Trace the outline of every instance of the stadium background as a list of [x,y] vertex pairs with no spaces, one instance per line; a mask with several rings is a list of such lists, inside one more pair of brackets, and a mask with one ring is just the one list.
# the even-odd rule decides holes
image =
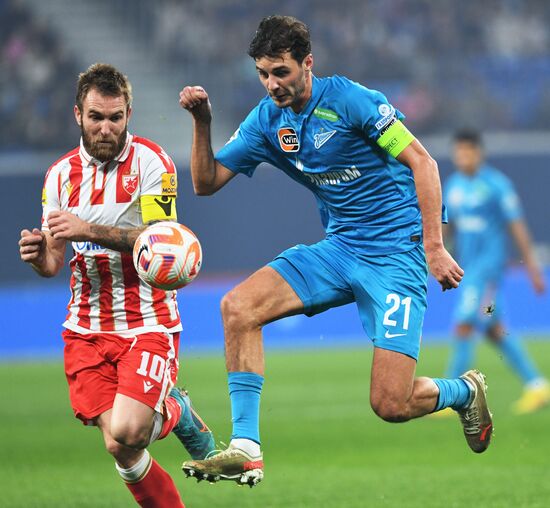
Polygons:
[[[274,169],[263,165],[252,180],[240,177],[215,197],[194,197],[187,166],[191,137],[191,119],[177,104],[179,90],[186,84],[202,84],[210,94],[214,112],[214,149],[221,147],[263,93],[245,49],[262,15],[286,12],[304,20],[311,28],[316,75],[340,73],[386,93],[392,103],[407,115],[407,124],[438,160],[443,180],[451,170],[449,159],[450,137],[455,128],[470,126],[484,131],[488,160],[504,171],[518,187],[541,262],[550,264],[549,192],[550,118],[550,4],[542,0],[497,0],[456,2],[449,0],[296,1],[136,0],[0,0],[0,210],[3,245],[0,267],[0,371],[2,375],[0,435],[22,446],[21,458],[31,451],[26,434],[13,441],[13,429],[22,423],[10,413],[32,416],[21,402],[23,387],[44,391],[44,408],[60,407],[62,425],[80,441],[83,431],[71,422],[59,363],[61,348],[60,331],[68,295],[68,272],[53,280],[40,280],[19,259],[17,245],[20,229],[39,224],[41,187],[46,167],[76,144],[79,135],[72,116],[75,75],[97,60],[113,63],[128,75],[134,87],[134,114],[129,130],[161,143],[179,167],[179,219],[198,233],[204,248],[203,274],[179,295],[185,328],[182,352],[194,390],[211,388],[217,395],[199,395],[208,417],[224,429],[228,415],[222,362],[223,344],[218,307],[223,292],[284,249],[297,243],[311,243],[323,237],[313,197]],[[370,342],[364,337],[354,308],[347,306],[314,318],[293,317],[266,327],[266,343],[271,355],[272,388],[297,377],[307,359],[317,362],[319,372],[312,372],[312,387],[341,398],[319,373],[330,366],[336,369],[328,376],[337,387],[355,356],[363,358],[363,368],[345,386],[365,403],[359,414],[351,401],[345,414],[328,418],[333,425],[339,418],[366,421],[365,435],[389,433],[399,443],[394,431],[379,426],[371,416],[366,397]],[[505,282],[511,329],[525,336],[550,376],[549,344],[544,339],[550,337],[550,299],[533,295],[519,260],[514,260]],[[494,480],[480,506],[544,506],[542,491],[535,485],[539,469],[525,471],[511,452],[482,471]],[[447,349],[453,293],[442,294],[431,280],[424,341],[429,346],[418,368],[442,375]],[[12,467],[2,460],[0,482],[9,494],[6,506],[61,506],[58,501],[35,493],[18,498],[14,490],[30,465],[14,454]],[[382,453],[404,464],[403,475],[412,475],[405,460],[389,445],[384,450],[368,449],[355,469],[375,487],[389,485],[378,457]],[[481,359],[499,375],[491,390],[499,393],[503,412],[509,413],[508,404],[519,392],[519,384],[505,371],[502,360],[482,349]],[[521,436],[550,422],[547,410],[525,424],[509,417],[509,432],[520,440],[526,465],[549,464]],[[194,486],[183,485],[198,506],[225,506],[223,496],[242,506],[267,506],[266,500],[244,501],[225,488],[219,499]],[[267,429],[276,422],[282,408],[271,410],[270,400],[283,405],[290,395],[282,390],[263,402]],[[511,460],[507,473],[531,478],[515,498],[506,490],[511,484],[497,467]],[[425,435],[444,440],[430,422],[425,429],[413,423],[404,435],[419,443]],[[370,498],[374,506],[389,506],[398,501],[391,488]],[[113,481],[113,496],[120,495],[107,459],[98,453],[98,469],[106,469],[105,482]],[[406,495],[409,506],[440,506],[437,496],[422,504],[421,494]],[[292,498],[290,487],[285,506],[311,506],[315,497]],[[47,484],[52,473],[37,466],[32,471]],[[122,506],[115,500],[90,501],[89,506]],[[330,506],[367,506],[350,498]],[[328,482],[323,491],[342,494],[338,483]],[[274,442],[300,440],[274,432]],[[424,472],[440,464],[425,457]],[[303,389],[298,390],[309,402],[318,398]],[[211,372],[215,382],[201,383],[205,372]],[[220,411],[209,409],[209,401],[221,405]],[[327,412],[320,412],[319,423],[326,424]],[[379,464],[378,477],[367,464]],[[350,356],[335,349],[344,344]],[[303,451],[316,447],[309,441]],[[296,408],[306,403],[297,397]],[[350,448],[348,460],[356,460]]]

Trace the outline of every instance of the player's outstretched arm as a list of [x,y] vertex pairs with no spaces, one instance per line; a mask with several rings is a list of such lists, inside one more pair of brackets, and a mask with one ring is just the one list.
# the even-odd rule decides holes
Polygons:
[[199,86],[187,86],[180,93],[180,105],[193,116],[193,137],[190,166],[194,190],[197,195],[209,195],[213,194],[227,183],[235,174],[215,160],[211,144],[211,131],[212,111],[208,96],[205,90]]
[[33,269],[42,277],[52,277],[58,274],[62,267],[64,262],[65,249],[66,243],[64,240],[56,239],[50,234],[35,228],[32,231],[25,229],[21,231],[21,236],[19,243],[20,256],[23,261],[30,264]]
[[431,272],[441,285],[443,290],[456,288],[462,279],[464,272],[444,247],[442,233],[441,215],[442,211],[442,202],[441,187],[437,163],[429,154],[419,141],[415,140],[398,155],[398,160],[409,167],[413,172],[419,205],[422,214],[423,232],[423,240],[428,264]]
[[527,269],[534,288],[537,293],[541,294],[545,292],[546,286],[543,274],[536,260],[530,234],[527,225],[522,219],[512,221],[509,225],[510,233],[516,243],[522,259]]
[[54,239],[79,242],[86,241],[93,242],[106,248],[122,252],[127,252],[132,250],[135,242],[140,233],[144,230],[146,226],[129,229],[91,223],[85,221],[70,212],[64,211],[54,211],[49,214],[47,219],[50,232]]

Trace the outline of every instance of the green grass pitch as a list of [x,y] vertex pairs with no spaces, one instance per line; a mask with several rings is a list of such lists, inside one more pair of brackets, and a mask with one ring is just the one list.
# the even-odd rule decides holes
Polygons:
[[[264,444],[265,480],[254,490],[227,482],[213,485],[184,478],[179,468],[186,454],[174,436],[153,445],[149,450],[174,477],[187,507],[292,507],[499,507],[548,507],[550,488],[548,479],[550,408],[530,416],[514,417],[509,406],[520,395],[521,387],[499,356],[487,346],[480,347],[477,364],[488,376],[490,401],[495,419],[495,434],[491,448],[484,455],[476,455],[468,450],[457,418],[441,420],[425,418],[403,424],[387,424],[376,418],[369,406],[369,367],[372,353],[370,349],[268,352],[266,381],[262,403],[262,436]],[[113,460],[104,452],[98,429],[84,427],[72,417],[61,363],[0,363],[1,408],[0,431],[0,507],[134,507],[133,501],[114,470]],[[180,382],[188,387],[198,409],[221,440],[227,440],[230,432],[230,411],[222,356],[194,356],[181,358]],[[448,350],[442,346],[424,347],[417,372],[422,375],[441,376]],[[534,341],[527,344],[543,371],[550,375],[550,342]]]

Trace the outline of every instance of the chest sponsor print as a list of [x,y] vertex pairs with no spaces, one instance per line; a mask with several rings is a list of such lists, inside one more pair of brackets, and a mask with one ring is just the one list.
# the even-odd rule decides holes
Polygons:
[[300,145],[297,134],[294,128],[287,127],[289,128],[280,128],[278,131],[278,137],[281,149],[285,152],[296,152],[300,150]]

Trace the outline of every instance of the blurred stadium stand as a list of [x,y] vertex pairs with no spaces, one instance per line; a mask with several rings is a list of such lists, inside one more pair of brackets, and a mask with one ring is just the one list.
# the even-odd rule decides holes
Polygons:
[[0,269],[0,290],[39,283],[39,291],[57,290],[55,282],[39,280],[19,259],[17,245],[20,229],[40,224],[40,189],[45,171],[54,160],[77,144],[79,134],[72,115],[76,74],[97,60],[113,63],[126,73],[133,83],[135,102],[131,130],[161,143],[181,168],[179,219],[197,231],[205,251],[204,276],[250,272],[290,245],[314,242],[323,236],[313,196],[273,169],[259,170],[253,181],[242,178],[211,198],[195,198],[186,168],[191,140],[191,121],[177,104],[179,90],[185,84],[201,84],[209,91],[214,109],[214,149],[221,146],[263,93],[246,49],[261,17],[275,13],[292,14],[308,23],[312,32],[316,74],[320,76],[339,73],[383,91],[407,116],[407,124],[439,161],[443,178],[450,172],[448,157],[450,135],[458,127],[473,126],[485,132],[489,160],[508,174],[517,185],[542,259],[550,261],[550,229],[548,223],[550,132],[550,2],[543,0],[465,0],[461,2],[450,0],[306,0],[296,1],[192,0],[0,0],[0,211],[5,242]]
[[[261,16],[274,13],[290,13],[308,22],[312,33],[317,75],[340,73],[384,92],[407,116],[407,123],[417,134],[430,135],[452,131],[456,125],[474,125],[484,131],[547,130],[550,113],[550,2],[543,0],[488,0],[483,2],[443,0],[376,0],[365,2],[354,0],[303,0],[299,2],[266,0],[254,2],[218,0],[100,0],[1,0],[1,124],[3,128],[0,149],[12,146],[70,148],[74,130],[66,104],[73,91],[76,72],[99,60],[113,62],[131,77],[135,91],[134,129],[143,135],[161,139],[168,150],[183,158],[189,150],[189,122],[175,105],[181,85],[200,83],[210,92],[215,111],[217,141],[222,143],[262,94],[253,65],[245,51]],[[42,129],[41,120],[49,126]]]
[[74,100],[74,77],[78,69],[78,65],[72,55],[65,50],[63,42],[50,27],[34,16],[29,8],[19,1],[1,0],[0,9],[0,149],[19,151],[48,149],[52,147],[67,146],[78,133],[70,107],[66,107]]

